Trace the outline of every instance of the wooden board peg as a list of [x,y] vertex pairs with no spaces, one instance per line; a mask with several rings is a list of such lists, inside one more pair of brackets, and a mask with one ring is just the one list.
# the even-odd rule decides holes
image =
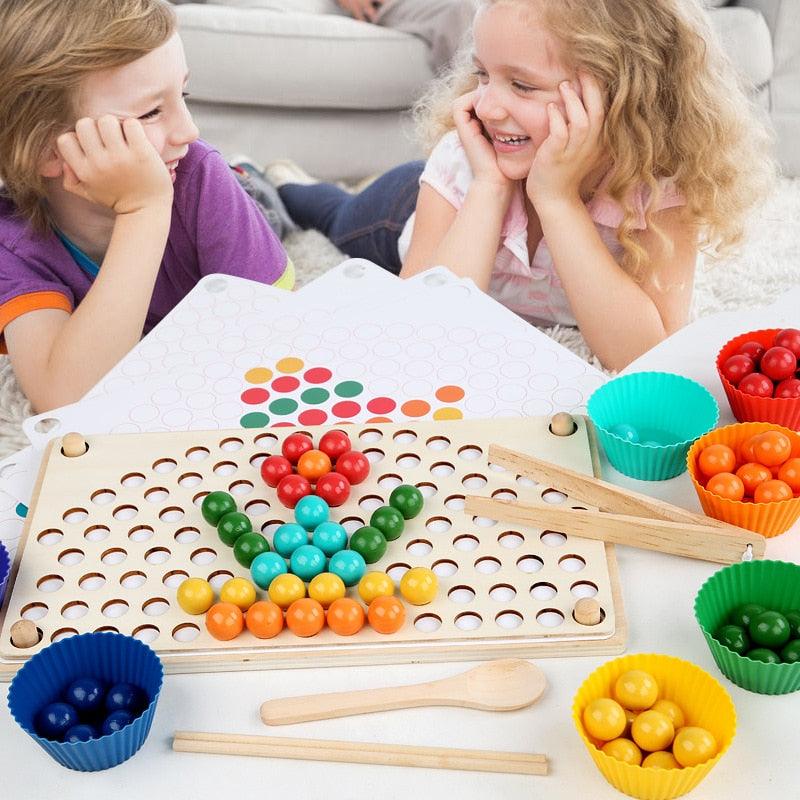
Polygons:
[[573,613],[575,619],[580,625],[593,626],[599,624],[602,618],[601,608],[598,601],[594,598],[581,598],[576,602]]
[[80,433],[74,432],[70,432],[62,437],[61,444],[61,450],[64,456],[71,458],[84,455],[88,449],[88,444],[85,439]]
[[558,412],[552,417],[549,428],[552,433],[557,436],[571,436],[577,429],[577,425],[573,417],[568,412]]
[[40,639],[40,635],[36,626],[32,621],[25,619],[20,619],[11,626],[10,633],[11,642],[16,647],[23,649],[29,648],[39,643]]

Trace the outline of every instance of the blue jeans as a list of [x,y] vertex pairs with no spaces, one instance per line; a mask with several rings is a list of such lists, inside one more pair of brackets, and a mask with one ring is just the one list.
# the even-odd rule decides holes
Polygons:
[[322,232],[341,250],[349,256],[367,259],[396,274],[400,273],[401,263],[397,246],[400,235],[407,221],[415,209],[419,187],[419,178],[424,166],[424,161],[414,161],[399,166],[382,175],[359,194],[352,195],[334,185],[323,183],[310,185],[286,184],[278,189],[281,198],[293,220],[302,228],[313,228]]

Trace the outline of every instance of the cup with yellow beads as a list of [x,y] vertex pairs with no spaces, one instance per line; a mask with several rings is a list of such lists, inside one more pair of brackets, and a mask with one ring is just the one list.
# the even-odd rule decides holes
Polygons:
[[573,721],[592,759],[607,781],[620,791],[642,800],[670,800],[691,791],[706,776],[728,749],[735,735],[736,717],[732,700],[720,683],[695,664],[670,656],[655,654],[635,654],[609,661],[590,674],[577,691],[573,703]]

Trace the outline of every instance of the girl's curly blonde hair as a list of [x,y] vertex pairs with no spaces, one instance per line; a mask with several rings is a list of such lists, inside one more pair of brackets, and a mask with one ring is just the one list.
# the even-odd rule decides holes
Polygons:
[[[695,0],[481,0],[482,7],[502,3],[520,6],[543,24],[563,45],[565,66],[593,75],[605,90],[606,112],[602,143],[614,166],[605,191],[625,210],[617,235],[624,250],[623,266],[640,280],[648,270],[648,254],[635,237],[634,189],[643,185],[651,190],[644,209],[647,227],[660,233],[651,216],[659,201],[659,178],[672,177],[686,199],[685,218],[697,227],[700,248],[716,254],[727,252],[742,239],[747,212],[764,199],[775,180],[775,166],[771,155],[772,139],[744,87],[710,27],[707,15]],[[477,87],[470,47],[464,47],[450,72],[437,81],[414,108],[420,134],[429,146],[454,127],[451,108],[455,98]]]
[[177,27],[174,10],[162,0],[0,0],[0,179],[20,215],[31,222],[36,231],[45,232],[48,228],[45,182],[39,173],[40,162],[59,135],[73,126],[77,116],[75,102],[81,82],[89,73],[128,64],[147,54],[167,41]]

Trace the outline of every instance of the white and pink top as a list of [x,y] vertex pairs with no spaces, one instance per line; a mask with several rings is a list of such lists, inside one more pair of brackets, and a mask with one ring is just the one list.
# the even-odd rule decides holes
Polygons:
[[[546,240],[542,238],[531,259],[527,246],[528,219],[522,182],[518,182],[502,225],[500,247],[495,258],[489,293],[496,300],[520,315],[538,324],[560,324],[573,326],[577,324],[558,276]],[[474,176],[457,132],[454,129],[445,135],[431,153],[420,179],[430,185],[457,209],[461,207]],[[603,191],[603,183],[586,207],[602,239],[615,259],[621,261],[623,250],[615,233],[623,220],[623,208]],[[657,210],[684,205],[685,201],[671,178],[660,179],[661,197]],[[643,187],[636,192],[634,204],[637,213],[634,228],[645,229],[644,208],[649,189]],[[404,260],[410,244],[414,223],[413,213],[404,227],[398,243],[399,257]]]

